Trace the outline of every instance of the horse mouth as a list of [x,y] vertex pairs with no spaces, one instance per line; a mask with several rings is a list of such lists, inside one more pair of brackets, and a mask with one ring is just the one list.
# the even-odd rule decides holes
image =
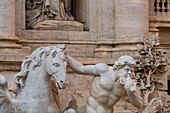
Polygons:
[[67,84],[65,80],[61,80],[57,78],[58,77],[54,75],[53,77],[52,75],[53,78],[56,82],[56,86],[58,89],[62,89],[66,88]]
[[56,82],[56,87],[59,89],[65,89],[66,87],[66,85],[59,82]]

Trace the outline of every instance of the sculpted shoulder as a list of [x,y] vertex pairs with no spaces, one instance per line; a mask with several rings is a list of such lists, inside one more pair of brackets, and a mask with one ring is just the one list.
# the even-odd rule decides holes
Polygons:
[[109,66],[103,63],[99,63],[95,65],[95,69],[100,76],[107,76],[107,75],[109,72]]

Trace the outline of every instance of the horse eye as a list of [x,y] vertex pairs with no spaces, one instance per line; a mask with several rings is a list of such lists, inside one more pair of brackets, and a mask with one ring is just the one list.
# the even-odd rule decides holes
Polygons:
[[66,62],[66,59],[63,59],[63,62]]
[[53,66],[58,67],[60,67],[60,64],[58,63],[54,63]]

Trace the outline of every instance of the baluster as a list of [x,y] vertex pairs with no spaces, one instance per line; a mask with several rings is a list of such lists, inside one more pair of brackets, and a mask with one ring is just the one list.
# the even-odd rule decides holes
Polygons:
[[166,15],[165,11],[166,9],[165,5],[166,1],[167,0],[162,0],[162,5],[161,3],[162,7],[162,15]]
[[164,4],[165,8],[165,11],[164,11],[167,15],[167,0],[166,0]]
[[162,15],[162,0],[157,0],[157,13],[158,15]]
[[170,15],[170,0],[167,0],[167,15]]

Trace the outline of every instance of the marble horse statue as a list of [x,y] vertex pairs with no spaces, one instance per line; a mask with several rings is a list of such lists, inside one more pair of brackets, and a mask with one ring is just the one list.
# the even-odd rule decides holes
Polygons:
[[14,97],[12,97],[11,94],[8,89],[7,85],[7,81],[5,77],[1,75],[0,76],[0,113],[61,113],[61,110],[58,109],[57,104],[55,100],[53,95],[53,91],[51,87],[51,78],[53,78],[55,82],[56,87],[60,89],[65,87],[66,85],[66,69],[67,61],[64,52],[65,46],[64,45],[60,45],[56,46],[42,47],[35,50],[31,55],[26,57],[23,62],[21,67],[21,71],[15,75],[14,79],[16,84],[16,89],[12,91],[17,95]]

